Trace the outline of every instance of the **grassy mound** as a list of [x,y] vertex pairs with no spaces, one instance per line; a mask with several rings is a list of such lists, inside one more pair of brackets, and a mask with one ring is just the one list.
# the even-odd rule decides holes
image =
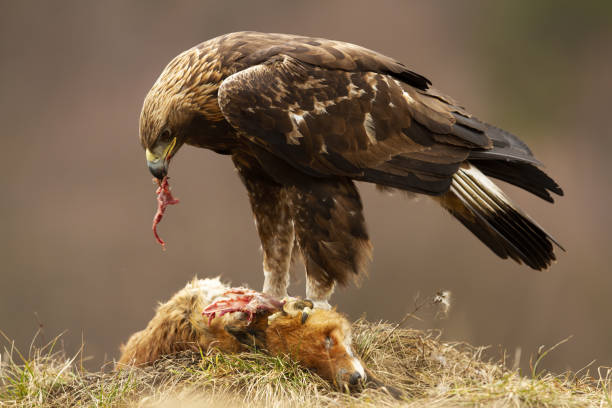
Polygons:
[[579,376],[569,373],[559,376],[538,372],[537,364],[546,352],[540,354],[528,376],[521,375],[519,371],[506,369],[503,364],[482,361],[482,349],[463,344],[442,343],[433,332],[399,329],[389,324],[360,321],[354,323],[354,341],[356,350],[370,369],[384,383],[399,389],[405,394],[400,402],[381,389],[367,388],[359,394],[340,393],[320,378],[285,358],[272,357],[259,353],[246,353],[238,355],[186,353],[163,359],[150,367],[93,373],[80,369],[79,355],[69,358],[53,349],[53,344],[24,356],[10,346],[6,347],[0,366],[0,406],[47,407],[87,406],[149,407],[254,406],[271,407],[360,406],[383,407],[389,406],[440,407],[463,405],[493,406],[564,407],[612,407],[611,381],[612,369],[599,368],[595,377],[586,373]]

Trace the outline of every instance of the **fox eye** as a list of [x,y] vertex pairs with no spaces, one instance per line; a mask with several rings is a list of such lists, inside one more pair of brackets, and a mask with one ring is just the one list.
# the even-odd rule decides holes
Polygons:
[[325,348],[329,350],[334,344],[334,343],[333,339],[329,336],[327,336],[325,340]]

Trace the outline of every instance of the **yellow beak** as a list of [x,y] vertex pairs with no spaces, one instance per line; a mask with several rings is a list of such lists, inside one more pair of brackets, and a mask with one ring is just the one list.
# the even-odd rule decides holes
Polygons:
[[167,175],[169,158],[173,152],[177,141],[175,136],[167,146],[158,146],[152,150],[147,148],[145,154],[148,167],[152,175],[160,180],[161,180]]

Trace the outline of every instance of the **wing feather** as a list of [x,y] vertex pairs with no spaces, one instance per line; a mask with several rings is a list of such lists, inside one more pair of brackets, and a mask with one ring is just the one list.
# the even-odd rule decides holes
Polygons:
[[326,39],[287,34],[271,33],[264,33],[248,31],[228,34],[212,40],[214,44],[206,42],[197,46],[203,49],[214,48],[223,49],[224,57],[245,68],[269,62],[280,56],[285,55],[307,64],[333,70],[365,72],[377,72],[391,76],[418,89],[427,89],[431,82],[423,76],[412,71],[401,62],[372,50],[354,44]]
[[227,121],[244,137],[308,174],[319,176],[344,176],[431,194],[440,194],[448,189],[452,175],[473,149],[488,149],[493,145],[482,129],[463,123],[457,124],[458,107],[443,100],[436,94],[417,89],[385,74],[374,72],[351,72],[310,65],[285,54],[265,63],[253,66],[227,77],[219,89],[219,105]]

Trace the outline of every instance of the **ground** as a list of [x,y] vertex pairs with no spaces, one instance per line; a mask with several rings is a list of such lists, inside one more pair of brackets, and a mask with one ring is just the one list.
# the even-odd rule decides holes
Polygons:
[[85,406],[100,407],[175,407],[246,406],[276,407],[355,406],[378,407],[406,406],[413,407],[485,406],[500,407],[612,407],[612,369],[590,367],[580,373],[550,374],[540,369],[539,365],[549,350],[542,349],[538,355],[532,357],[531,369],[526,373],[506,367],[512,362],[503,361],[493,362],[482,359],[483,348],[440,341],[437,333],[398,328],[394,325],[360,320],[354,323],[354,344],[357,352],[380,380],[403,391],[403,400],[396,400],[383,390],[368,387],[363,392],[351,394],[340,392],[318,377],[285,358],[272,357],[256,352],[237,355],[187,353],[163,359],[153,366],[117,372],[109,369],[96,373],[83,370],[80,353],[70,358],[55,349],[57,342],[53,342],[44,348],[32,350],[27,356],[12,348],[7,340],[0,367],[0,406],[45,407]]

